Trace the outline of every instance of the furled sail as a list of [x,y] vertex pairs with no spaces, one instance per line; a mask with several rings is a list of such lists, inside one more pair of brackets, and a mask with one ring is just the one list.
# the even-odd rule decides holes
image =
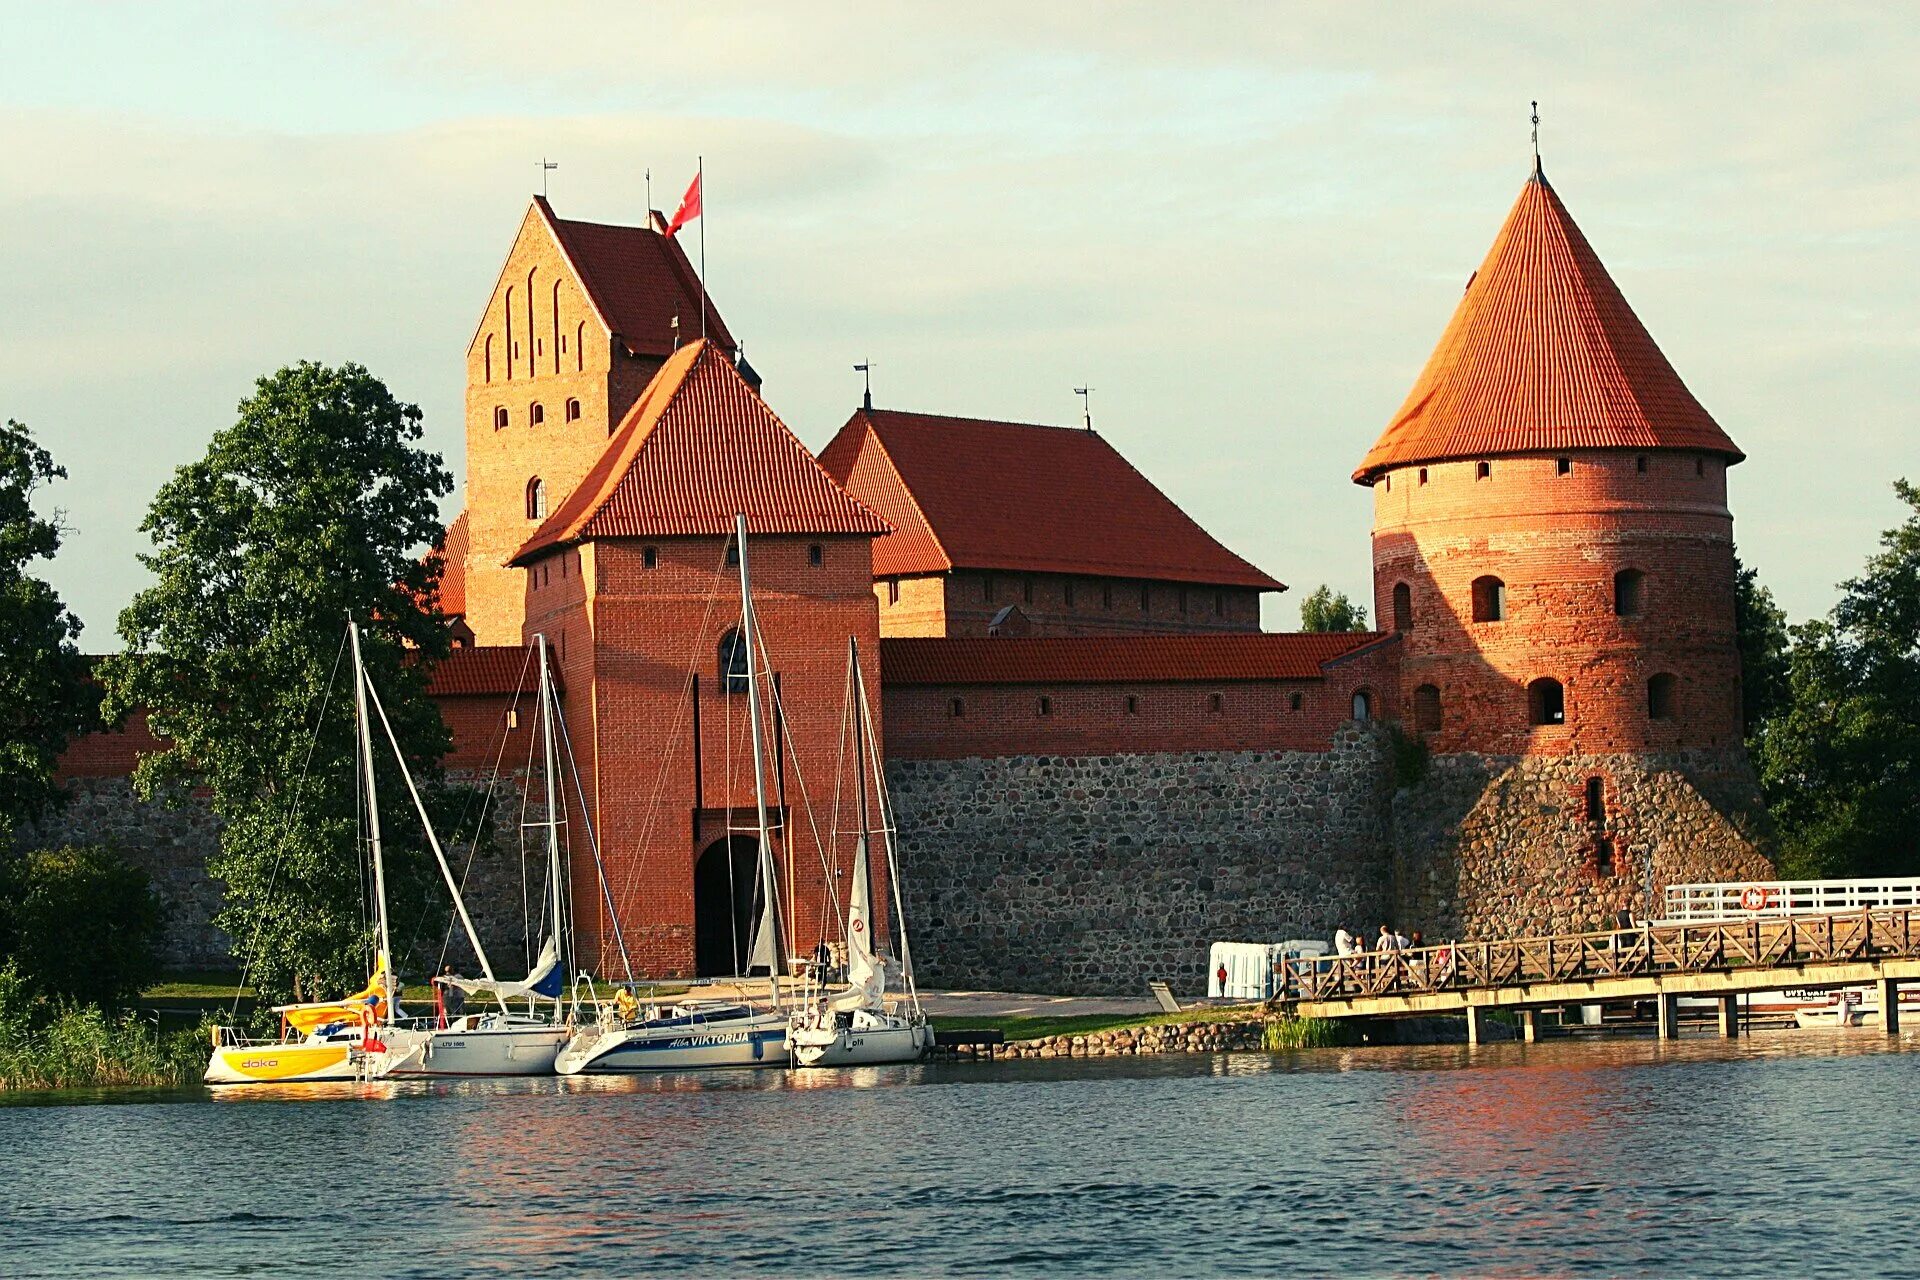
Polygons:
[[847,978],[851,989],[833,999],[833,1007],[840,1011],[879,1006],[884,990],[884,972],[873,948],[868,837],[863,833],[857,838],[848,914],[847,945]]
[[494,991],[502,1000],[531,995],[551,999],[559,999],[565,988],[565,975],[562,969],[556,941],[550,936],[545,942],[534,966],[526,978],[518,982],[501,982],[450,976],[440,980],[469,993],[481,990]]
[[376,1022],[387,1017],[386,996],[389,979],[385,955],[380,955],[365,989],[338,1001],[282,1005],[273,1007],[295,1031],[305,1035],[328,1025],[357,1024],[368,1012]]

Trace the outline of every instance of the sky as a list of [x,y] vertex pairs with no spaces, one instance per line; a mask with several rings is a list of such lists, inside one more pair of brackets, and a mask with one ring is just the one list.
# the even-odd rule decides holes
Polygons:
[[1920,114],[1911,105],[1920,13],[1900,7],[1807,5],[769,4],[26,4],[0,1],[0,253],[0,415],[27,422],[71,474],[47,496],[71,532],[49,576],[86,624],[85,649],[116,649],[115,616],[145,581],[139,520],[171,469],[199,457],[259,376],[300,359],[362,363],[425,413],[427,442],[461,478],[464,350],[547,157],[551,198],[562,217],[629,223],[673,202],[705,156],[708,284],[784,420],[817,451],[855,408],[867,359],[879,406],[1061,424],[1078,421],[1077,386],[1090,386],[1096,428],[1217,537],[1295,589],[1268,602],[1268,628],[1297,626],[1298,599],[1322,581],[1369,602],[1369,497],[1348,476],[1404,398],[1530,170],[1529,101],[1539,100],[1545,171],[1671,362],[1749,458],[1730,477],[1737,546],[1795,620],[1823,614],[1902,512],[1890,482],[1920,475]]

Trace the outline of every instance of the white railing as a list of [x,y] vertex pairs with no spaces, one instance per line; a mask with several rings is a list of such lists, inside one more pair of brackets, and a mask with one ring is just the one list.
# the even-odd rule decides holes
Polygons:
[[1903,878],[1796,881],[1756,881],[1668,885],[1665,891],[1663,922],[1688,923],[1768,917],[1839,914],[1874,908],[1920,908],[1920,877]]

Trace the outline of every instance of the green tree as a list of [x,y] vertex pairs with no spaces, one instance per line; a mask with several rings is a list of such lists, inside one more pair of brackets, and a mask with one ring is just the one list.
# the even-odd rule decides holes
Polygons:
[[1791,694],[1789,670],[1791,639],[1785,613],[1777,606],[1769,589],[1758,583],[1757,571],[1735,560],[1736,637],[1741,662],[1743,721],[1750,744],[1758,739],[1766,723],[1788,704]]
[[1842,584],[1843,597],[1829,619],[1795,627],[1788,671],[1790,702],[1763,727],[1758,754],[1763,789],[1783,837],[1786,871],[1795,876],[1908,875],[1920,873],[1920,749],[1920,491],[1902,480],[1895,490],[1912,511],[1903,524],[1882,535],[1882,551],[1870,559],[1863,575]]
[[1308,632],[1362,632],[1368,629],[1366,609],[1355,604],[1344,594],[1332,591],[1329,586],[1322,584],[1302,600],[1300,609],[1302,630]]
[[35,561],[52,558],[62,542],[58,516],[42,517],[32,508],[36,491],[67,474],[22,424],[10,420],[0,432],[0,709],[0,813],[0,848],[19,823],[34,818],[59,799],[53,768],[69,737],[94,723],[97,696],[89,679],[87,662],[75,644],[82,626],[49,585],[29,572]]
[[[442,536],[436,502],[452,488],[440,456],[420,449],[420,414],[357,364],[333,368],[305,362],[262,379],[202,460],[177,470],[156,496],[142,527],[155,549],[141,558],[156,579],[120,616],[126,652],[101,663],[110,714],[146,707],[152,728],[174,748],[142,759],[134,779],[143,794],[178,802],[187,787],[204,787],[224,826],[209,871],[226,886],[218,918],[260,989],[274,995],[328,995],[364,981],[368,928],[354,744],[353,691],[341,645],[348,616],[361,623],[366,664],[417,779],[435,795],[449,734],[426,690],[429,663],[447,652],[449,632],[433,603],[442,563],[424,552]],[[392,899],[419,885],[421,839],[379,742]]]
[[50,997],[109,1007],[124,1007],[155,977],[163,917],[147,873],[101,848],[84,846],[36,850],[0,863],[0,956],[9,959],[37,992]]

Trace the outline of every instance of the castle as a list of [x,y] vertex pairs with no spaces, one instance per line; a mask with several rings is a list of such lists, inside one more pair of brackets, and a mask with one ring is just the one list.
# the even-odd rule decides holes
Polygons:
[[[732,972],[756,850],[746,749],[734,516],[745,514],[754,596],[775,689],[772,804],[790,941],[804,951],[825,927],[853,840],[836,804],[850,638],[862,654],[902,845],[904,896],[926,982],[1034,990],[1109,990],[1162,974],[1193,983],[1212,938],[1314,936],[1394,919],[1436,938],[1566,930],[1654,909],[1664,883],[1767,875],[1751,833],[1760,806],[1742,745],[1727,469],[1743,457],[1666,362],[1537,165],[1413,389],[1352,476],[1372,493],[1376,633],[1261,633],[1259,596],[1285,586],[1215,541],[1095,432],[860,407],[816,458],[776,415],[664,219],[626,227],[563,220],[539,197],[524,216],[467,350],[467,507],[449,526],[442,600],[460,643],[434,677],[460,773],[527,756],[517,700],[525,643],[547,636],[608,884],[575,859],[582,961],[613,973],[615,929],[639,969],[661,976]],[[76,801],[50,825],[113,841],[148,861],[176,906],[182,949],[206,948],[205,815],[153,813],[133,802],[123,777],[143,733],[138,724],[74,744],[63,767]]]

